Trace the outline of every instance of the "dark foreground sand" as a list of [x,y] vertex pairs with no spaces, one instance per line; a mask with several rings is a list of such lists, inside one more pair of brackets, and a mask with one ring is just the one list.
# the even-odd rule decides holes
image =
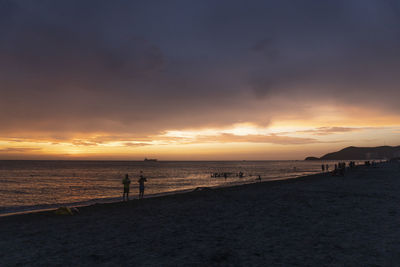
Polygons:
[[196,192],[123,203],[97,205],[80,209],[80,214],[75,216],[57,216],[52,213],[44,213],[0,218],[0,266],[19,265],[94,265],[163,266],[192,265],[211,266],[215,265],[242,266],[310,265],[317,266],[368,266],[372,265],[387,266],[400,266],[400,166],[396,164],[384,164],[376,168],[361,168],[347,173],[345,177],[334,177],[327,175],[317,175],[293,180],[272,182]]

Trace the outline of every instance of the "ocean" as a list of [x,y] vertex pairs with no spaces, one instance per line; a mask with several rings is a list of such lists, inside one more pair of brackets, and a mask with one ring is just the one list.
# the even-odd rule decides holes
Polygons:
[[[137,198],[138,192],[138,185],[137,180],[141,170],[147,179],[145,195],[146,197],[194,189],[198,187],[211,187],[226,186],[257,182],[256,178],[260,175],[263,181],[293,178],[321,172],[321,164],[329,164],[331,171],[334,167],[335,162],[331,161],[198,161],[160,161],[156,162],[146,161],[14,161],[2,160],[0,164],[0,214],[6,214],[55,208],[62,205],[79,206],[100,203],[120,201],[123,189],[122,180],[125,174],[129,174],[131,181],[131,187],[130,198]],[[227,173],[226,179],[222,176],[212,177],[216,173]],[[238,176],[239,172],[243,172],[243,177]]]

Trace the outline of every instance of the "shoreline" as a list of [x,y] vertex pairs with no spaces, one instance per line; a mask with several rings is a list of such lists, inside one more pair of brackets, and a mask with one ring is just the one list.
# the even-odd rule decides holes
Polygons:
[[[0,213],[0,219],[13,216],[21,216],[39,213],[51,213],[61,207],[75,208],[79,209],[94,206],[119,203],[124,203],[124,201],[121,201],[122,197],[112,197],[110,198],[90,199],[90,200],[74,202],[72,203],[48,204],[36,205],[39,206],[49,206],[44,208],[32,209],[28,209],[36,206],[25,206],[27,207],[26,211],[22,205],[21,207],[22,210],[3,213]],[[145,195],[144,199],[160,198],[173,195],[188,194],[192,192],[199,191],[205,189],[216,190],[226,188],[231,188],[240,187],[245,185],[265,183],[270,183],[280,181],[285,181],[306,178],[317,175],[328,175],[332,172],[327,172],[323,173],[319,172],[314,174],[300,176],[288,177],[279,178],[279,177],[266,180],[260,182],[256,181],[248,182],[237,182],[237,184],[221,185],[212,186],[206,187],[199,187],[187,189],[177,190],[157,193]],[[129,202],[139,200],[138,196],[130,197]]]
[[[88,206],[107,204],[123,202],[121,201],[122,197],[112,197],[108,198],[100,198],[74,202],[70,203],[48,204],[41,204],[30,206],[11,207],[14,208],[20,209],[20,210],[8,212],[0,213],[0,219],[4,217],[15,216],[19,216],[27,214],[39,213],[44,212],[52,212],[61,207],[75,208],[90,207]],[[150,194],[144,196],[145,199],[154,198],[178,194],[184,194],[189,193],[193,191],[198,190],[199,186],[194,188],[177,190]],[[257,180],[250,182],[236,182],[233,184],[224,185],[220,185],[205,187],[200,187],[201,188],[205,188],[214,189],[234,187],[250,184],[259,183]],[[261,182],[262,183],[287,180],[295,179],[299,179],[305,177],[322,174],[325,174],[321,172],[318,172],[313,174],[307,175],[280,178],[278,177],[262,181]],[[130,201],[138,200],[138,196],[130,196]],[[35,207],[40,207],[36,209]],[[43,208],[40,206],[44,206]]]
[[[321,176],[326,177],[334,177],[331,172],[319,172],[317,173],[308,175],[285,178],[281,178],[271,179],[259,182],[256,181],[247,183],[240,183],[232,185],[226,185],[228,186],[221,185],[206,187],[200,187],[188,189],[145,195],[144,199],[140,200],[137,196],[133,197],[132,196],[128,202],[121,201],[121,197],[110,198],[102,199],[98,202],[88,204],[74,205],[75,203],[60,204],[56,207],[35,210],[31,210],[9,213],[0,214],[0,221],[4,218],[11,218],[16,216],[20,217],[21,216],[49,215],[60,216],[53,213],[60,207],[78,208],[79,212],[89,210],[93,207],[97,209],[103,207],[112,208],[112,205],[118,206],[121,204],[128,204],[132,202],[148,200],[154,199],[162,201],[162,199],[181,195],[190,195],[197,192],[213,190],[213,191],[236,190],[240,190],[240,188],[253,185],[268,184],[272,185],[276,184],[278,185],[282,183],[307,180],[317,179],[321,179]],[[359,165],[358,168],[365,168],[365,165]],[[83,201],[86,202],[97,201],[96,200]]]

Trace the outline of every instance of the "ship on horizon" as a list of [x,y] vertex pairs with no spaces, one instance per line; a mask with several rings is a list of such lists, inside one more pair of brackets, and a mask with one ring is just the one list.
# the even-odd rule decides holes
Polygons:
[[147,162],[156,162],[159,160],[155,159],[151,159],[145,158],[144,161]]

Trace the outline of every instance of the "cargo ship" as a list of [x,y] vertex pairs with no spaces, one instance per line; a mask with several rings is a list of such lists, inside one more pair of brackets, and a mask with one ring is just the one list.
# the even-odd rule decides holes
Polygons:
[[145,158],[144,161],[147,162],[157,162],[157,159],[151,159]]

